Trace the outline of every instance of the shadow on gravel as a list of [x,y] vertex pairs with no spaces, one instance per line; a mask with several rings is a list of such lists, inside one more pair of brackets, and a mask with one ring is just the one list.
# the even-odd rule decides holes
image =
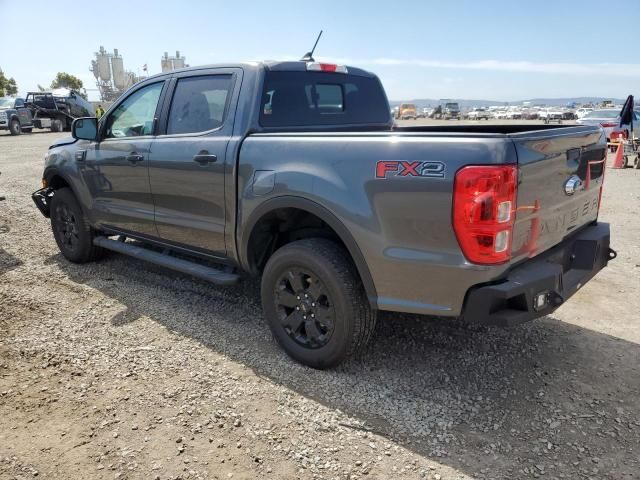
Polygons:
[[347,427],[371,431],[401,443],[419,455],[430,457],[477,478],[527,478],[544,474],[551,478],[627,478],[638,471],[640,420],[638,396],[640,392],[640,345],[548,318],[512,329],[464,328],[446,321],[399,314],[382,314],[375,335],[365,354],[331,371],[313,371],[289,360],[276,345],[262,319],[257,282],[249,280],[233,288],[217,287],[131,259],[114,255],[92,266],[74,266],[58,255],[50,258],[74,281],[93,287],[127,307],[111,321],[114,327],[137,320],[139,311],[169,329],[251,368],[259,375],[348,414],[355,421]]
[[0,275],[1,275],[20,266],[23,262],[0,247]]

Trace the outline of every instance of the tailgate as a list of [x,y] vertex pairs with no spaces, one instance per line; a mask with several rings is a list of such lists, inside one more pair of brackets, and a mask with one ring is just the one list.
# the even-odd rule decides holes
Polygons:
[[604,160],[606,156],[606,142],[601,130],[596,127],[568,127],[556,129],[509,135],[515,144],[518,160],[519,180],[517,194],[517,210],[513,234],[512,253],[512,263],[534,256],[562,242],[564,238],[597,219],[599,206],[600,189],[604,178]]

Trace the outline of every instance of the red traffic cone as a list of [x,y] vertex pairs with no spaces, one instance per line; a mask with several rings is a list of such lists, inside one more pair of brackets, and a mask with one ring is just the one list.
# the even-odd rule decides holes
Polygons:
[[616,146],[615,156],[611,165],[611,168],[616,169],[623,169],[626,163],[623,155],[624,147],[624,143],[620,142],[615,143],[611,144]]

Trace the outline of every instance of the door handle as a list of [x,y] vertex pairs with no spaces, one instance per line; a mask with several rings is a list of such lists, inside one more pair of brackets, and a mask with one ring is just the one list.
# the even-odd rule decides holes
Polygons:
[[135,152],[131,152],[126,158],[126,160],[130,162],[135,164],[136,163],[144,160],[144,156]]
[[193,158],[193,160],[198,163],[202,166],[206,166],[207,164],[216,162],[217,160],[217,156],[213,154],[209,154],[209,152],[205,150],[203,150],[196,154]]

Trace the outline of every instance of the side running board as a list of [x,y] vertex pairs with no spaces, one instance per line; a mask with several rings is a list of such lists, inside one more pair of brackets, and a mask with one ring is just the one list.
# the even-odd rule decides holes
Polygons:
[[166,253],[160,253],[122,241],[114,240],[100,236],[94,239],[94,244],[100,247],[139,259],[183,273],[217,284],[224,285],[229,285],[237,283],[241,279],[239,275],[179,258],[173,257]]

